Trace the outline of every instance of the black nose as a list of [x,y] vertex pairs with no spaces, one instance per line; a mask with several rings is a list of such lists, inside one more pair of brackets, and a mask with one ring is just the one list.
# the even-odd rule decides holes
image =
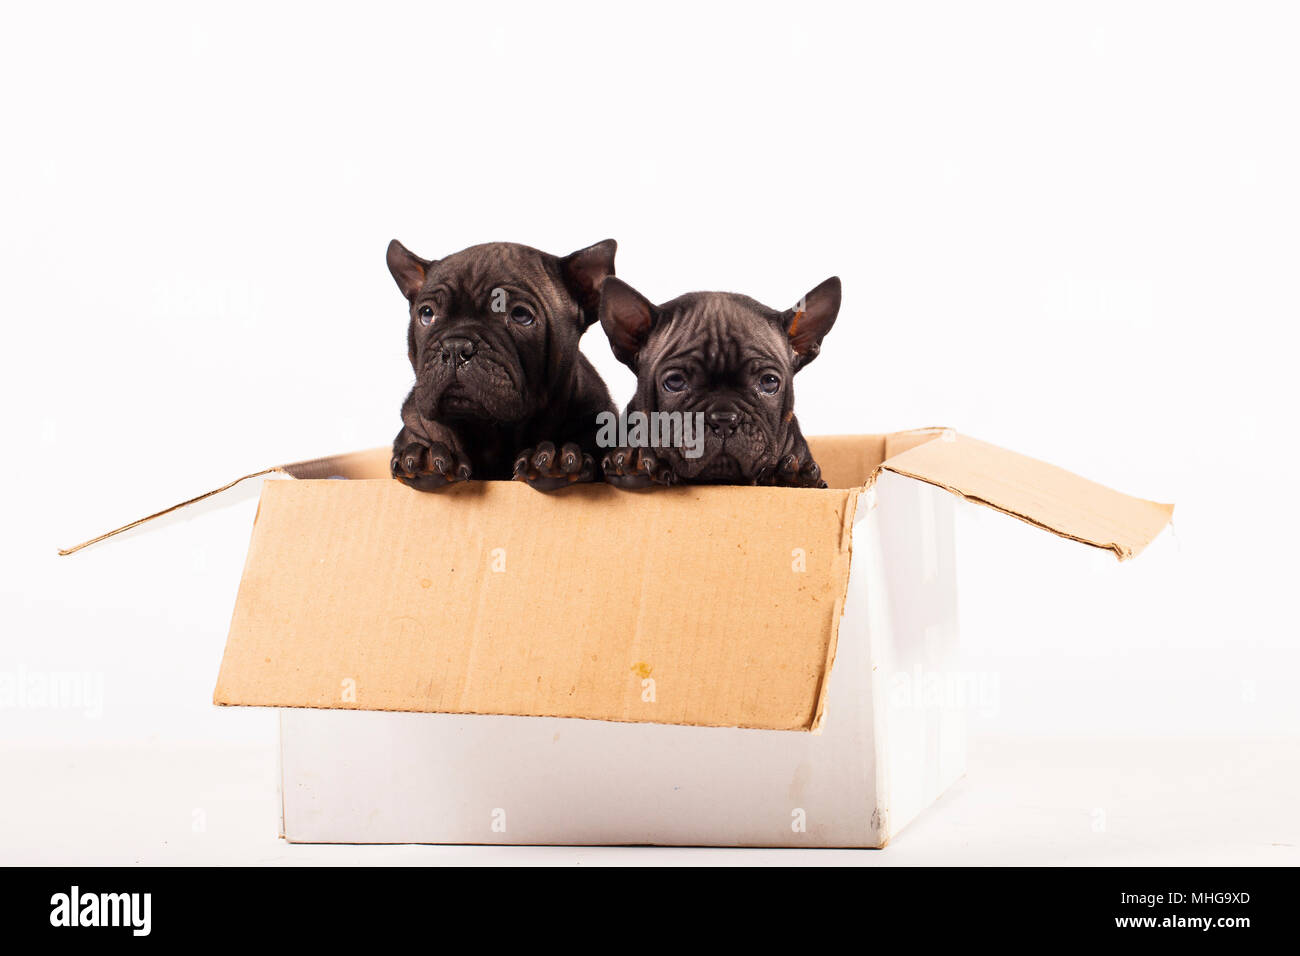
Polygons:
[[474,353],[476,348],[472,339],[461,337],[446,337],[440,343],[440,352],[441,360],[445,363],[450,362],[457,365],[464,365]]
[[731,435],[737,430],[740,419],[739,413],[734,411],[710,411],[706,416],[708,427],[716,434],[725,439]]

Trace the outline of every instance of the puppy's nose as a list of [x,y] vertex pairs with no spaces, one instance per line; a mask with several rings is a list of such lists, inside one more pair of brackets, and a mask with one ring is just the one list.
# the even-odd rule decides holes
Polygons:
[[734,411],[711,411],[706,416],[708,427],[717,435],[725,439],[731,435],[737,430],[740,419],[739,413]]
[[464,365],[474,353],[476,348],[472,339],[461,337],[447,337],[440,342],[440,355],[443,362],[458,365]]

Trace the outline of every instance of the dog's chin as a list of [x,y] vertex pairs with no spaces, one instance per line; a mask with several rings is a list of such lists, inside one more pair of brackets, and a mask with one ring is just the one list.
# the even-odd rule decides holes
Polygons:
[[760,469],[760,462],[745,455],[736,456],[723,447],[711,455],[693,461],[683,458],[678,460],[674,469],[679,476],[694,483],[707,484],[753,484]]
[[453,381],[438,394],[431,404],[433,413],[430,417],[437,419],[454,419],[458,418],[481,419],[492,417],[483,394],[457,381]]
[[511,377],[499,369],[494,369],[487,375],[475,371],[441,375],[424,383],[420,405],[427,417],[436,421],[465,421],[507,424],[519,421],[527,416],[527,410],[523,397],[514,385]]
[[724,453],[714,457],[697,475],[696,480],[701,482],[732,483],[746,479],[740,463],[730,455]]
[[436,421],[460,421],[504,425],[519,422],[526,417],[527,411],[517,394],[484,393],[460,387],[452,387],[444,390],[424,404],[426,417]]

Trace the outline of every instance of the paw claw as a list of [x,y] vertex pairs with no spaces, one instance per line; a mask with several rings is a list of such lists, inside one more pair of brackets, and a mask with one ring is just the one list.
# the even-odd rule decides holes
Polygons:
[[436,442],[428,446],[413,441],[397,451],[390,463],[393,477],[419,490],[432,490],[449,484],[468,480],[472,472],[470,464],[445,444]]
[[514,479],[525,481],[534,488],[544,491],[551,491],[576,483],[594,481],[596,470],[595,461],[591,455],[586,454],[577,443],[567,442],[558,450],[553,442],[544,441],[532,449],[526,449],[517,456],[514,467]]
[[670,485],[676,483],[676,475],[669,466],[644,449],[636,448],[629,449],[623,448],[605,456],[604,463],[605,478],[607,482],[623,488],[642,488],[652,485]]

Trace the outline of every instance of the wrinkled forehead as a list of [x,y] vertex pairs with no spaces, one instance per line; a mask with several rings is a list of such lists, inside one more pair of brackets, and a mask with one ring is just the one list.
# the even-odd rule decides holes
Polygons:
[[557,265],[552,257],[530,247],[512,243],[492,243],[470,247],[438,261],[428,273],[426,288],[443,285],[458,293],[475,297],[489,297],[495,288],[528,292],[552,308],[559,306],[564,296]]
[[792,353],[788,339],[774,320],[775,314],[748,300],[723,294],[711,294],[676,306],[669,311],[664,321],[652,334],[648,345],[657,362],[690,360],[710,373],[721,374],[758,361],[789,367]]

